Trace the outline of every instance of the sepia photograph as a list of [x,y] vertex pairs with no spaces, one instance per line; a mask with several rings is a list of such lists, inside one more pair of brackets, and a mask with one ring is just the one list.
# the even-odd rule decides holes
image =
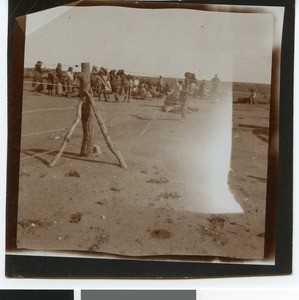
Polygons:
[[15,32],[13,59],[22,59],[22,70],[11,72],[22,83],[20,110],[19,144],[12,145],[18,152],[17,200],[6,199],[14,202],[16,226],[15,248],[6,252],[33,255],[44,255],[168,261],[220,261],[275,264],[275,252],[267,253],[267,246],[275,243],[274,227],[270,228],[273,221],[277,189],[278,149],[278,126],[280,55],[284,8],[267,6],[253,7],[228,5],[170,4],[161,6],[148,3],[139,6],[129,1],[109,5],[101,1],[81,1],[26,14],[16,19],[15,23],[24,40],[24,47],[19,47]]

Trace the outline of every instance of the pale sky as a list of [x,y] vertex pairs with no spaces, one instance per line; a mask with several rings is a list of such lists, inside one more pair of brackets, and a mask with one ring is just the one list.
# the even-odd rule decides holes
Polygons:
[[186,70],[195,73],[197,78],[210,80],[216,72],[222,81],[234,81],[264,83],[271,83],[271,66],[273,35],[273,19],[271,14],[263,13],[255,14],[211,12],[183,9],[142,9],[102,6],[94,7],[61,7],[27,15],[25,55],[25,67],[34,66],[37,60],[42,60],[45,67],[54,67],[58,62],[62,63],[64,68],[85,62],[109,68],[123,69],[128,73],[136,74],[141,73],[152,75],[170,77],[182,77]]

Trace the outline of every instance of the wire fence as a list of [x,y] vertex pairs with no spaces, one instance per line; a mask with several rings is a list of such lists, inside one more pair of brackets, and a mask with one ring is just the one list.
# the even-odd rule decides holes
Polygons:
[[[33,85],[37,84],[48,85],[48,84],[52,86],[57,86],[64,87],[68,88],[74,86],[74,83],[72,84],[53,83],[47,81],[43,82],[25,80],[22,82],[26,84],[31,84]],[[250,92],[238,91],[232,91],[233,94],[248,95],[250,94]],[[263,94],[261,94],[258,90],[256,86],[255,88],[256,90],[260,96],[263,96]],[[47,78],[43,78],[46,80],[47,80]]]

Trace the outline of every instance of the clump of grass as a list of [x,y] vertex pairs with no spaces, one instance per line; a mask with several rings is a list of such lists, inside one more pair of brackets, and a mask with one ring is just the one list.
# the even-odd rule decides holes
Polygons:
[[146,181],[147,183],[162,184],[168,183],[169,181],[168,179],[164,177],[159,177],[161,178],[151,178]]
[[121,188],[115,187],[111,187],[110,190],[113,191],[117,192],[121,192]]
[[160,200],[165,199],[180,199],[181,197],[178,193],[174,191],[169,191],[171,192],[163,192],[158,196]]
[[70,171],[64,175],[66,176],[64,177],[74,177],[79,178],[80,176],[80,174],[76,171]]
[[81,214],[83,213],[78,212],[76,213],[71,215],[71,216],[68,222],[71,223],[79,223],[81,220],[83,215]]
[[211,227],[214,229],[218,228],[218,227],[222,229],[224,227],[226,220],[223,218],[217,215],[213,215],[207,219],[209,222]]
[[150,236],[157,239],[169,239],[171,235],[171,234],[168,230],[162,229],[156,229],[152,231],[151,230]]

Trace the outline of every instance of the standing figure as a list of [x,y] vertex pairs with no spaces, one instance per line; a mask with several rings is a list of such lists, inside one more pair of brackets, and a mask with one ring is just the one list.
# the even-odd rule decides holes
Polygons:
[[115,101],[113,102],[119,102],[119,92],[121,81],[120,77],[116,75],[116,70],[111,70],[109,74],[110,76],[110,81],[112,92],[115,98]]
[[175,104],[177,104],[179,100],[181,89],[182,91],[183,81],[181,80],[175,79],[174,89],[173,96],[174,101],[175,99]]
[[58,95],[60,94],[58,89],[58,85],[59,83],[61,84],[63,93],[61,94],[65,95],[66,93],[66,79],[63,73],[61,63],[58,63],[56,68],[55,71],[55,84],[57,84],[56,87],[56,94]]
[[117,75],[118,76],[120,77],[120,86],[119,95],[122,96],[125,92],[126,78],[126,74],[125,76],[124,70],[120,69],[122,70],[118,70]]
[[105,85],[104,91],[105,95],[109,101],[109,93],[110,95],[112,88],[111,90],[110,78],[107,68],[103,68],[104,73],[103,77]]
[[180,92],[180,100],[179,98],[181,105],[181,115],[183,120],[186,120],[188,111],[189,101],[190,98],[192,94],[191,89],[191,78],[190,74],[192,74],[188,72],[186,73],[185,74],[185,78],[184,82],[182,86],[182,90]]
[[214,78],[211,79],[212,86],[211,93],[217,95],[218,93],[218,88],[220,81],[220,79],[219,79],[217,74],[215,74]]
[[119,102],[120,98],[120,97],[122,94],[122,70],[119,70],[116,74],[115,84],[116,86],[116,92],[117,98],[116,102]]
[[107,97],[108,93],[111,92],[111,88],[109,80],[109,75],[107,69],[105,69],[101,67],[98,73],[98,98],[99,102],[101,99],[101,95],[103,92],[105,102],[108,102]]
[[199,91],[199,98],[201,99],[205,99],[207,95],[207,90],[206,81],[204,80],[202,80],[201,84],[200,82]]
[[42,63],[43,62],[39,61],[35,64],[35,67],[33,71],[33,81],[32,86],[34,91],[37,92],[41,92],[43,90],[42,73]]
[[98,83],[98,70],[96,66],[94,65],[93,65],[90,77],[91,85],[91,87],[94,93],[97,92],[98,92],[99,88]]
[[49,71],[48,74],[47,79],[48,83],[47,85],[48,95],[53,94],[54,81],[54,77],[53,72]]
[[129,75],[127,75],[125,85],[125,95],[123,103],[124,102],[130,103],[128,102],[130,102],[132,87],[133,89],[133,82],[132,77],[129,73]]
[[162,77],[163,76],[159,76],[157,84],[157,90],[156,88],[157,92],[158,92],[162,94],[163,94],[164,86],[164,81]]
[[74,78],[73,69],[72,67],[69,67],[67,72],[66,73],[67,77],[66,82],[67,80],[67,97],[70,97],[71,96],[74,82]]

